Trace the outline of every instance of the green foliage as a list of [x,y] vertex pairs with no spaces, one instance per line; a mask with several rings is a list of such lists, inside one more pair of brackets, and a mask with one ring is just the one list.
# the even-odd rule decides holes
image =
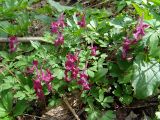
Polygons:
[[[30,43],[20,43],[16,52],[12,53],[8,52],[8,47],[0,51],[0,119],[4,120],[13,119],[29,110],[28,108],[31,107],[31,103],[40,103],[36,96],[33,85],[33,81],[35,80],[36,72],[35,70],[32,74],[27,74],[27,68],[32,66],[33,60],[38,60],[39,64],[38,69],[50,69],[54,76],[54,80],[52,82],[52,91],[49,93],[44,81],[42,84],[43,90],[45,95],[46,105],[52,107],[60,104],[62,96],[69,93],[77,95],[80,98],[84,104],[88,120],[112,120],[116,118],[114,108],[114,104],[130,105],[136,99],[146,99],[146,98],[159,93],[158,89],[160,82],[159,67],[160,69],[160,54],[159,50],[160,42],[160,27],[159,16],[160,10],[157,6],[160,4],[158,0],[141,1],[125,0],[113,2],[116,6],[116,9],[112,10],[108,9],[87,8],[84,10],[81,5],[77,4],[77,7],[64,6],[51,0],[47,0],[48,4],[41,8],[34,10],[31,9],[32,4],[38,2],[34,0],[29,1],[25,0],[1,0],[0,13],[0,37],[9,36],[11,35],[24,36],[28,35],[28,28],[35,19],[45,25],[46,29],[43,42],[34,41],[30,41]],[[79,52],[77,64],[81,73],[85,69],[88,76],[88,82],[90,84],[91,90],[82,90],[82,87],[76,82],[80,80],[80,76],[70,82],[64,81],[65,73],[66,55],[69,53],[74,53]],[[150,26],[145,29],[145,34],[136,44],[132,44],[129,48],[126,59],[122,59],[122,52],[124,48],[124,38],[127,37],[132,40],[134,38],[134,34],[138,21],[138,16],[144,16],[144,22]],[[66,25],[61,31],[64,36],[64,44],[56,47],[53,43],[57,38],[56,34],[50,33],[50,23],[58,19],[51,16],[58,16],[60,12],[64,12]],[[85,14],[86,26],[82,29],[78,24],[83,14]],[[92,51],[91,50],[92,45],[97,47],[96,54],[95,56],[91,55]],[[159,117],[159,113],[157,112],[157,117]],[[80,12],[80,16],[76,15]]]

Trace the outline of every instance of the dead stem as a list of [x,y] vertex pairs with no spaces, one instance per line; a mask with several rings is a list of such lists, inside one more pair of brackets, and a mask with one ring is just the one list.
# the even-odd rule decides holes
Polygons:
[[70,105],[66,97],[65,96],[61,97],[63,98],[63,100],[69,109],[77,120],[80,120],[79,116],[77,115],[75,111]]

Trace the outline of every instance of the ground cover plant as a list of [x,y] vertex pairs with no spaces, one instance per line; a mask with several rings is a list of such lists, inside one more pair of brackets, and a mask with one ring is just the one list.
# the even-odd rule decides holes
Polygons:
[[[4,120],[25,119],[48,119],[42,116],[47,110],[61,105],[64,101],[75,118],[64,118],[67,119],[110,120],[150,119],[153,120],[160,119],[159,104],[160,66],[160,54],[159,50],[160,30],[160,2],[157,0],[140,0],[134,1],[130,0],[114,1],[83,1],[67,3],[68,7],[51,0],[44,1],[34,0],[1,0],[0,3],[0,43],[0,119]],[[76,112],[71,104],[75,99],[79,99],[77,105],[82,112]],[[22,42],[20,37],[32,37],[32,40]],[[35,36],[41,37],[41,41],[38,41]],[[72,96],[72,100],[68,102],[69,96]],[[5,37],[9,39],[4,41]],[[24,118],[28,116],[31,118]]]

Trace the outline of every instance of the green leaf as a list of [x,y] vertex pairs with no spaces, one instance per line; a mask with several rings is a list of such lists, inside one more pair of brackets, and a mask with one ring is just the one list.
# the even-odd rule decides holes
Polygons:
[[133,76],[132,85],[134,89],[134,93],[137,98],[142,99],[143,99],[154,94],[155,93],[157,89],[160,84],[160,64],[155,61],[151,63],[142,62],[138,63],[137,60],[134,64],[134,71]]
[[131,81],[133,74],[133,68],[132,67],[128,69],[125,69],[127,70],[123,73],[125,74],[121,74],[123,75],[119,77],[118,82],[122,84],[125,83],[129,83]]
[[2,104],[1,102],[0,105],[0,118],[3,117],[7,116],[8,114],[5,109],[3,105]]
[[132,4],[134,7],[136,11],[139,15],[140,16],[144,15],[144,19],[149,20],[153,18],[153,15],[151,15],[148,9],[146,8],[148,7],[143,8],[138,5],[139,4],[133,3]]
[[27,96],[23,93],[25,92],[20,91],[16,92],[16,94],[14,96],[14,97],[20,99],[18,100],[22,100]]
[[54,70],[54,74],[58,79],[62,79],[64,76],[64,70],[57,68],[55,69]]
[[116,115],[113,111],[109,110],[103,115],[103,117],[99,120],[114,120],[116,117]]
[[59,3],[52,0],[48,0],[48,3],[58,11],[58,12],[62,12],[66,10],[71,10],[72,8],[73,7],[65,6],[64,6]]
[[113,97],[109,96],[108,97],[104,97],[106,98],[102,101],[104,102],[111,103],[114,101]]
[[132,102],[133,98],[134,97],[127,95],[123,95],[125,96],[121,96],[119,99],[123,104],[128,105]]
[[87,73],[89,76],[89,77],[93,78],[94,76],[94,72],[92,70],[88,69],[87,72]]
[[45,15],[36,15],[35,18],[36,19],[41,21],[45,24],[50,24],[52,20],[51,18]]
[[22,101],[18,101],[16,105],[13,110],[13,113],[14,117],[18,116],[23,114],[23,113],[26,109],[28,106],[28,105],[23,99]]
[[159,46],[158,45],[160,40],[159,36],[159,32],[156,32],[151,35],[149,41],[150,39],[149,43],[150,49],[150,54],[155,57],[158,56],[160,56]]
[[[12,109],[13,101],[12,103],[13,99],[13,94],[9,91],[3,91],[2,94],[3,98],[2,96],[2,103],[7,112],[10,112]],[[7,92],[7,93],[6,94],[6,92]]]
[[160,1],[158,0],[148,0],[150,1],[157,5],[160,5]]
[[106,68],[102,68],[98,70],[95,74],[95,76],[94,81],[98,81],[102,79],[105,79],[105,76],[108,71],[108,69]]
[[159,118],[160,120],[160,111],[159,111],[155,113],[158,120]]
[[106,92],[102,89],[100,89],[99,92],[99,102],[102,102],[104,98],[104,92]]
[[41,44],[37,41],[30,41],[32,46],[36,49],[38,49],[40,45]]

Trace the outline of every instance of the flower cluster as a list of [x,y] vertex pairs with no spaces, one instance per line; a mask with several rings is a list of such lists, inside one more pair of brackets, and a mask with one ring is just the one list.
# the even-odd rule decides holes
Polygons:
[[[81,17],[81,18],[80,22],[79,20],[77,24],[81,27],[83,28],[86,27],[86,23],[85,16],[84,13]],[[77,16],[77,17],[81,15],[79,12],[76,16]]]
[[9,46],[10,52],[12,52],[16,51],[17,47],[17,42],[18,44],[17,37],[16,36],[12,36],[10,37],[9,38]]
[[[79,72],[79,69],[75,63],[78,61],[78,53],[74,54],[70,54],[70,52],[67,56],[66,55],[67,59],[65,63],[65,79],[68,83],[69,82],[73,79],[76,79]],[[70,78],[69,75],[67,74],[71,73],[71,74]]]
[[28,72],[28,73],[33,74],[34,71],[36,71],[36,76],[33,81],[34,87],[34,91],[35,89],[36,94],[38,97],[38,98],[42,100],[43,98],[44,100],[44,94],[42,88],[42,84],[40,83],[44,82],[46,85],[48,89],[48,91],[51,91],[52,90],[51,83],[51,82],[54,78],[50,70],[48,69],[45,70],[47,71],[43,71],[42,68],[42,66],[40,70],[38,70],[38,61],[36,60],[34,61],[33,62],[33,66],[29,68],[29,67],[27,68]]
[[84,91],[85,90],[90,90],[90,86],[88,82],[88,76],[85,72],[84,70],[81,74],[80,72],[80,81],[79,79],[78,84],[82,85]]
[[127,39],[129,38],[125,38],[124,42],[123,40],[122,53],[122,59],[126,59],[128,51],[130,50],[131,45],[133,45],[137,43],[138,41],[142,39],[142,38],[145,34],[145,33],[144,29],[149,27],[150,26],[144,23],[143,22],[143,17],[141,17],[139,21],[139,23],[133,33],[134,39],[132,40]]
[[86,27],[85,15],[83,15],[81,19],[82,20],[78,22],[78,25],[83,28],[84,27]]
[[51,25],[51,32],[57,34],[58,34],[57,37],[57,38],[54,42],[55,46],[59,46],[63,44],[64,42],[64,37],[61,32],[60,30],[62,30],[66,25],[64,21],[64,16],[62,13],[56,22],[52,22]]
[[96,52],[97,48],[96,46],[91,46],[91,56],[96,56]]
[[[90,88],[88,81],[88,76],[85,72],[85,70],[82,71],[84,72],[80,72],[80,71],[76,63],[78,60],[78,54],[80,53],[72,54],[69,53],[66,57],[67,57],[67,59],[65,63],[65,79],[68,83],[69,82],[74,79],[77,79],[78,75],[80,76],[80,81],[79,79],[78,84],[82,85],[84,91],[85,90],[89,90]],[[70,77],[69,75],[70,72]]]

